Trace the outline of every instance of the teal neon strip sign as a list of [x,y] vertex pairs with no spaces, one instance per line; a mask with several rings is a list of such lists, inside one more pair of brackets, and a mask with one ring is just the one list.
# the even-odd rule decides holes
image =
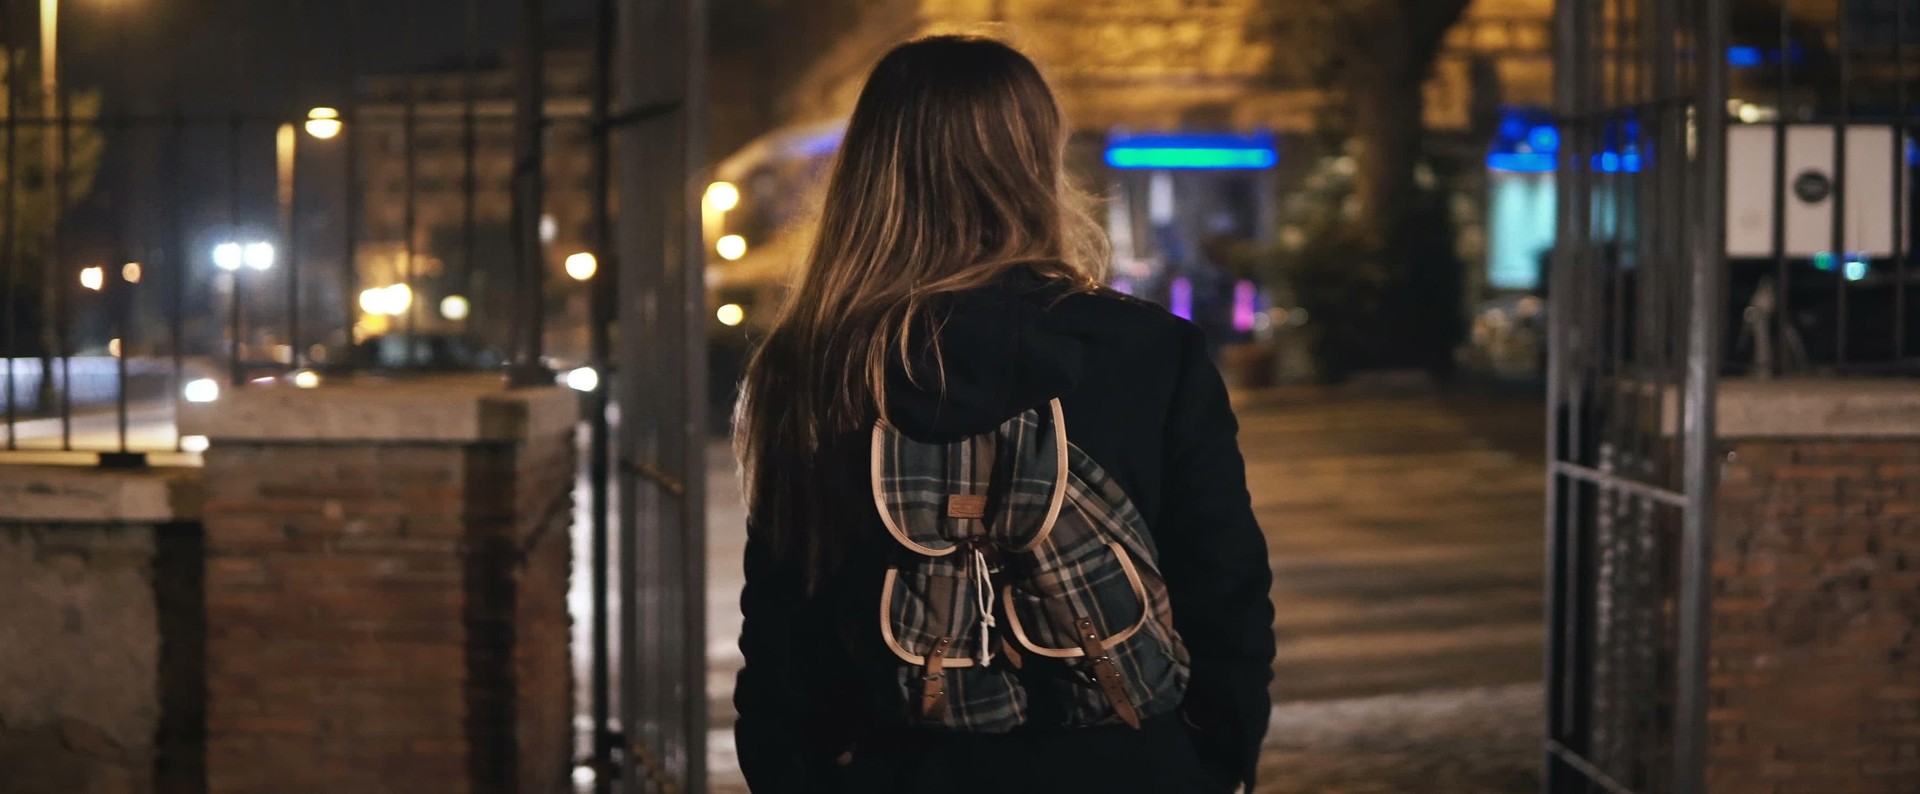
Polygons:
[[1271,168],[1277,164],[1278,158],[1273,136],[1269,134],[1114,134],[1109,139],[1104,159],[1109,166],[1119,169],[1192,169],[1253,170]]

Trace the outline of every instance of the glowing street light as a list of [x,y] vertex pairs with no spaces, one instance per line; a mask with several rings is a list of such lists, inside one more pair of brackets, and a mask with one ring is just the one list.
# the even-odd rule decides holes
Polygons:
[[704,202],[709,209],[718,212],[725,212],[733,209],[738,205],[740,198],[739,190],[734,184],[724,181],[716,181],[707,188],[704,195]]
[[224,242],[215,246],[213,250],[213,263],[222,270],[231,271],[237,271],[245,262],[244,250],[241,244],[234,242]]
[[468,299],[460,295],[449,295],[442,299],[439,306],[440,313],[446,319],[454,321],[464,320],[469,316],[471,307]]
[[79,276],[80,283],[83,288],[94,291],[99,291],[104,287],[105,279],[104,268],[100,266],[91,266],[81,270]]
[[247,243],[243,249],[243,258],[246,265],[254,270],[263,271],[270,269],[275,261],[275,249],[271,243],[258,241]]
[[565,384],[576,391],[591,392],[598,388],[600,380],[597,371],[590,367],[580,367],[567,372],[565,376]]
[[188,382],[183,386],[182,395],[186,401],[196,403],[210,403],[219,399],[221,389],[218,382],[210,378],[200,378]]
[[742,306],[736,303],[730,303],[719,306],[716,312],[716,319],[725,326],[734,327],[740,325],[744,320],[744,310]]
[[121,270],[123,280],[130,284],[136,284],[140,282],[143,274],[143,270],[141,264],[137,262],[129,262],[124,264]]
[[385,287],[366,289],[359,295],[358,304],[364,313],[381,316],[397,316],[406,312],[411,305],[412,293],[406,284],[395,284]]
[[313,370],[300,370],[293,375],[292,382],[297,388],[308,389],[315,388],[320,385],[321,379],[319,374]]
[[334,138],[342,131],[343,123],[338,110],[330,107],[316,107],[309,111],[307,120],[304,126],[306,132],[314,138],[325,140]]
[[715,244],[716,253],[723,259],[729,261],[734,261],[743,257],[747,250],[747,243],[741,235],[735,234],[729,234],[718,239]]
[[592,253],[580,252],[568,256],[564,263],[566,273],[575,280],[584,281],[592,278],[597,271],[597,259]]

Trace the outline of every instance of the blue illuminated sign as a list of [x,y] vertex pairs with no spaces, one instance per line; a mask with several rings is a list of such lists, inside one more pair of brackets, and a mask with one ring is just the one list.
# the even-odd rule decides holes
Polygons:
[[[1537,108],[1506,108],[1487,156],[1487,166],[1490,170],[1515,173],[1548,173],[1556,170],[1558,150],[1563,141],[1551,115]],[[1639,173],[1646,159],[1638,144],[1639,126],[1632,118],[1609,122],[1603,132],[1603,150],[1590,158],[1589,165],[1594,171],[1605,173]]]
[[1235,134],[1157,133],[1112,133],[1108,140],[1105,159],[1109,166],[1119,169],[1206,169],[1239,170],[1272,168],[1278,159],[1274,136],[1270,133]]
[[1785,50],[1786,56],[1782,59],[1782,50],[1775,48],[1765,48],[1754,46],[1730,46],[1727,50],[1727,61],[1730,66],[1737,68],[1753,68],[1785,62],[1796,64],[1804,62],[1805,49],[1798,43],[1793,43]]
[[1490,152],[1487,157],[1488,168],[1497,171],[1523,173],[1543,173],[1555,171],[1556,166],[1556,156],[1551,153],[1529,152]]

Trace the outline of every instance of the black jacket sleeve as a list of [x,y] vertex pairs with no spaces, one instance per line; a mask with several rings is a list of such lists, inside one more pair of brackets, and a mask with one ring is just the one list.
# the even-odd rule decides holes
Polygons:
[[740,602],[744,620],[739,645],[745,662],[736,678],[734,702],[739,717],[734,728],[740,765],[751,790],[759,794],[790,794],[828,790],[837,772],[836,758],[851,745],[851,729],[844,716],[848,709],[834,707],[835,700],[845,700],[844,682],[850,672],[843,650],[836,646],[830,611],[821,607],[822,597],[807,593],[800,570],[776,560],[766,539],[750,526],[745,554],[745,583]]
[[1166,429],[1163,515],[1157,537],[1175,623],[1191,654],[1192,673],[1184,711],[1205,760],[1242,781],[1252,791],[1260,747],[1268,726],[1275,643],[1267,543],[1251,509],[1243,458],[1237,443],[1237,423],[1221,376],[1208,356],[1199,330],[1191,327]]

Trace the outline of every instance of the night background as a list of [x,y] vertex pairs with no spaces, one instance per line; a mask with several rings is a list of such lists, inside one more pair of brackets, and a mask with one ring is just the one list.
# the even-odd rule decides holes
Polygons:
[[1280,647],[1259,792],[1920,793],[1920,324],[1911,320],[1920,0],[44,0],[0,0],[0,427],[0,794],[305,791],[743,791],[731,735],[744,515],[726,435],[742,368],[787,294],[861,80],[889,46],[925,34],[967,32],[1009,41],[1041,64],[1069,116],[1069,170],[1113,244],[1111,285],[1199,325],[1233,395],[1256,513],[1268,535]]

